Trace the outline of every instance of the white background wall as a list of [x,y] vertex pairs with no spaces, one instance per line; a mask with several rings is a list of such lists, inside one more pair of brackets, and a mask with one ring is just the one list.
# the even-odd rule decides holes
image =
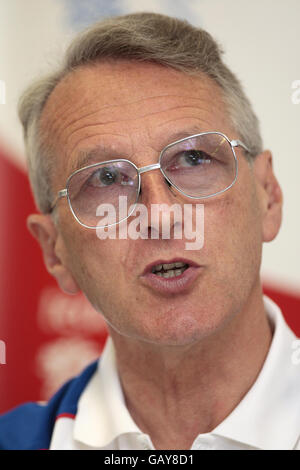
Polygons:
[[226,52],[226,61],[242,81],[260,119],[265,146],[273,151],[275,171],[284,190],[284,222],[280,233],[276,240],[265,246],[262,271],[264,278],[279,286],[300,292],[300,113],[300,104],[292,104],[292,83],[300,78],[300,0],[294,0],[167,0],[113,0],[109,1],[91,0],[0,0],[0,79],[6,82],[6,104],[0,104],[0,141],[11,153],[17,164],[25,168],[21,129],[16,118],[16,105],[19,94],[32,79],[55,65],[74,32],[95,19],[111,13],[126,13],[143,10],[167,13],[184,18],[208,30],[223,46]]

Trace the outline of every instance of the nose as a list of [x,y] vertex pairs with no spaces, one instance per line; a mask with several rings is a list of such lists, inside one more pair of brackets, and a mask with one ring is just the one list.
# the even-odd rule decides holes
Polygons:
[[176,193],[174,191],[172,186],[159,169],[159,167],[154,168],[150,168],[145,171],[141,171],[141,183],[139,197],[139,202],[151,208],[151,204],[166,204],[170,205],[174,204],[174,197],[176,197]]
[[[170,190],[172,190],[172,186],[166,178],[161,174],[160,177],[162,180]],[[144,196],[144,192],[146,191],[143,191],[143,179],[145,178],[142,178],[141,181],[141,185],[139,194],[139,198],[143,197],[142,196],[142,192]],[[174,195],[176,196],[175,192]],[[151,189],[152,191],[152,188]]]
[[175,230],[181,229],[182,221],[182,215],[181,206],[176,198],[176,193],[172,186],[165,178],[159,169],[155,167],[154,171],[143,172],[141,176],[141,186],[139,200],[139,204],[142,204],[147,210],[148,219],[144,218],[140,225],[141,232],[147,233],[148,238],[171,238],[175,232]]

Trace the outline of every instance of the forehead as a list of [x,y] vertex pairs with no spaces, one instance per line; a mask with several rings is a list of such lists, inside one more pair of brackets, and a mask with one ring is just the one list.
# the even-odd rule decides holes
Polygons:
[[226,123],[228,129],[228,120],[223,102],[222,92],[216,83],[204,75],[192,76],[158,64],[121,61],[112,61],[82,67],[68,74],[55,88],[46,104],[41,117],[41,126],[44,139],[51,148],[54,155],[59,155],[59,166],[63,163],[66,168],[76,165],[76,156],[91,148],[109,143],[112,152],[121,152],[120,146],[127,155],[134,153],[134,146],[146,141],[158,149],[170,142],[172,131],[179,133],[185,127],[194,129],[199,127],[199,132],[209,130],[225,131]]
[[[54,100],[64,101],[66,102],[76,97],[79,102],[82,102],[89,97],[91,91],[95,93],[94,98],[101,98],[103,105],[108,104],[125,105],[130,102],[130,98],[137,99],[151,98],[152,96],[156,96],[159,91],[164,95],[168,95],[171,88],[180,92],[186,96],[193,95],[197,95],[199,90],[204,89],[211,99],[217,93],[216,99],[221,98],[220,90],[216,82],[203,73],[191,74],[184,73],[169,67],[154,63],[119,60],[111,60],[82,66],[69,73],[61,80],[52,93],[50,98],[47,103],[45,109],[51,110]],[[130,96],[124,93],[130,91]]]

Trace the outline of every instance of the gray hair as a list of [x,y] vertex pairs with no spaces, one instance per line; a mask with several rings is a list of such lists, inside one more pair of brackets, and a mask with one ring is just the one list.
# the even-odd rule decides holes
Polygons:
[[223,52],[209,33],[193,26],[186,21],[154,13],[137,13],[105,19],[97,23],[77,36],[68,48],[63,63],[57,71],[40,79],[26,90],[19,101],[19,117],[23,126],[30,181],[37,205],[41,212],[49,213],[54,197],[51,185],[51,177],[53,160],[42,136],[40,119],[45,103],[56,86],[66,75],[81,66],[94,64],[109,59],[117,60],[122,59],[157,63],[190,74],[204,73],[211,78],[220,86],[232,125],[250,151],[250,160],[262,151],[262,142],[257,119],[239,81],[223,62],[221,56]]

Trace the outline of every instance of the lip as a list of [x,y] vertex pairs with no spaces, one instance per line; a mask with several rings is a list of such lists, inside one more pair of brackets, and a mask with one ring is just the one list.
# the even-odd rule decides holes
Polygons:
[[[175,258],[171,260],[157,260],[154,262],[147,265],[144,271],[141,276],[143,283],[154,290],[163,294],[177,294],[182,293],[190,288],[193,283],[200,273],[202,267],[196,263],[190,260],[182,258]],[[190,265],[181,275],[171,278],[164,278],[152,273],[152,269],[155,265],[160,264],[170,264],[176,262],[180,262]]]

